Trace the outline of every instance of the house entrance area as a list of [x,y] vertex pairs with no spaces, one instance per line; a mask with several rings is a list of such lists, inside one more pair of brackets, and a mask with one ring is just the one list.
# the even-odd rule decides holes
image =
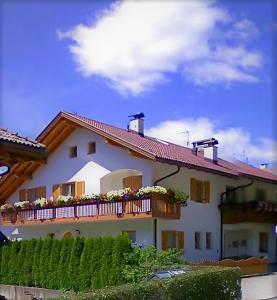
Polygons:
[[239,224],[224,224],[224,245],[223,254],[225,258],[241,259],[251,257],[267,257],[269,263],[277,263],[276,252],[277,250],[276,237],[273,230],[273,225],[269,224],[255,223],[241,223]]

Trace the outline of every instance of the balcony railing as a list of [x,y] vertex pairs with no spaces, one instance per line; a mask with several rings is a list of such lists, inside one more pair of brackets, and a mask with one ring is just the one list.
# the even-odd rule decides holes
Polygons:
[[50,207],[46,207],[29,209],[24,209],[17,211],[1,212],[3,225],[27,225],[45,223],[62,223],[83,221],[110,220],[122,219],[141,218],[157,217],[171,219],[180,219],[180,204],[176,203],[169,203],[157,196],[153,197],[146,199],[133,200],[112,202],[84,203]]

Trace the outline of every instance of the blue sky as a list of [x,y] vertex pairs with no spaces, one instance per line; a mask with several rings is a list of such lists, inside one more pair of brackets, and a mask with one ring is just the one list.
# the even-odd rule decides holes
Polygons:
[[179,133],[188,130],[191,143],[194,139],[214,136],[219,139],[221,156],[228,158],[248,159],[252,163],[276,162],[273,148],[276,144],[276,128],[274,121],[274,110],[273,45],[273,36],[277,34],[277,19],[273,14],[273,1],[238,1],[234,3],[222,1],[194,6],[188,2],[179,8],[181,1],[145,2],[139,7],[129,3],[118,2],[116,6],[111,6],[111,2],[43,2],[1,2],[2,37],[1,60],[1,115],[0,126],[34,138],[60,110],[73,112],[122,127],[126,127],[128,115],[141,111],[145,112],[147,133],[167,140],[186,145],[187,136]]

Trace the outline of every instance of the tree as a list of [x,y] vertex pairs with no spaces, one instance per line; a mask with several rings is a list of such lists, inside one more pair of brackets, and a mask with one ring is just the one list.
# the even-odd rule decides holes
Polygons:
[[8,263],[10,255],[10,246],[8,245],[5,245],[3,246],[2,247],[1,267],[1,279],[3,283],[7,282],[8,276]]
[[69,277],[70,285],[70,289],[77,291],[79,290],[80,281],[79,276],[79,272],[80,258],[83,250],[84,244],[84,239],[79,237],[77,237],[74,241],[72,247],[72,249],[70,255],[69,268],[69,272],[70,276]]
[[94,289],[101,287],[100,282],[100,269],[101,265],[100,265],[103,248],[102,250],[102,242],[103,238],[101,237],[97,237],[95,240],[94,246],[92,254],[90,263],[91,281],[91,288]]
[[42,239],[38,239],[36,243],[36,246],[34,250],[34,257],[32,267],[32,285],[35,286],[39,287],[40,279],[40,271],[39,267],[40,263],[41,249],[42,249],[43,241]]
[[91,274],[90,270],[91,270],[90,264],[91,260],[91,257],[94,250],[95,240],[94,238],[86,238],[84,242],[84,246],[80,260],[79,271],[79,290],[82,291],[88,290],[90,288]]
[[101,260],[100,266],[101,264],[100,275],[100,286],[102,287],[109,286],[110,284],[110,273],[112,262],[112,256],[113,248],[114,238],[110,237],[105,237],[103,240],[103,250]]
[[47,281],[48,279],[49,263],[49,259],[51,252],[51,248],[53,240],[51,237],[47,237],[47,238],[43,240],[43,242],[41,250],[41,254],[39,262],[39,282],[41,287],[47,287],[48,283]]
[[17,269],[16,270],[16,283],[14,283],[18,285],[22,285],[24,284],[23,271],[23,265],[26,254],[27,245],[28,241],[20,241],[20,247],[16,260]]
[[18,253],[20,249],[20,242],[16,241],[13,241],[10,246],[9,244],[10,249],[10,253],[9,260],[6,262],[8,266],[8,271],[7,278],[5,283],[10,284],[16,284],[17,280],[17,259]]
[[60,256],[60,250],[61,244],[60,240],[54,238],[51,249],[51,254],[49,264],[48,283],[47,287],[53,289],[57,289],[59,288],[58,277],[58,267]]
[[22,268],[22,270],[23,282],[25,286],[30,286],[32,283],[32,271],[34,256],[34,249],[36,248],[36,244],[37,240],[35,239],[31,239],[33,240],[29,240],[26,247],[26,253]]

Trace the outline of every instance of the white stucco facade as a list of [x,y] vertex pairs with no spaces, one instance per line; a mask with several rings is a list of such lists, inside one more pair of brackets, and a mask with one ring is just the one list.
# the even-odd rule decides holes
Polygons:
[[[75,181],[85,181],[85,194],[94,193],[104,193],[113,189],[118,189],[122,187],[122,179],[127,176],[134,175],[142,175],[143,186],[151,185],[160,178],[176,170],[176,166],[155,162],[148,159],[140,158],[130,155],[126,148],[111,145],[105,142],[105,139],[84,128],[77,128],[49,157],[46,164],[39,167],[33,174],[31,179],[26,181],[9,197],[8,202],[19,201],[19,190],[45,186],[47,197],[52,196],[52,185]],[[220,258],[220,212],[218,208],[220,201],[220,195],[226,190],[226,186],[236,186],[247,183],[248,179],[232,179],[228,177],[182,167],[179,173],[160,182],[159,185],[190,193],[190,179],[194,178],[210,182],[210,203],[197,203],[193,201],[188,201],[188,206],[181,208],[181,218],[177,220],[170,220],[159,218],[157,222],[157,246],[161,249],[161,230],[183,231],[185,243],[184,255],[186,259],[193,261],[208,259],[216,260]],[[59,238],[69,230],[73,235],[93,236],[110,235],[114,236],[124,231],[136,231],[136,242],[141,245],[147,245],[154,244],[154,219],[131,220],[101,221],[78,223],[21,226],[17,227],[19,236],[24,239],[42,237],[52,234]],[[226,247],[225,256],[233,256],[237,254],[227,245],[232,245],[234,239],[243,239],[246,234],[249,240],[247,246],[252,256],[269,255],[271,261],[276,261],[276,237],[272,236],[269,242],[269,254],[258,252],[258,237],[261,230],[270,232],[270,224],[246,224],[224,225],[224,229],[229,235],[224,235],[226,239],[224,243]],[[275,199],[276,187],[272,184],[261,182],[255,182],[244,194],[249,199],[254,199],[255,187],[265,187],[267,199]],[[87,146],[89,142],[96,142],[96,153],[87,155]],[[200,249],[195,249],[194,236],[195,232],[200,232]],[[77,157],[69,159],[69,149],[73,146],[77,146]],[[211,234],[211,248],[206,250],[205,237],[207,232]],[[16,228],[1,228],[9,237]],[[238,230],[238,235],[231,233]]]

